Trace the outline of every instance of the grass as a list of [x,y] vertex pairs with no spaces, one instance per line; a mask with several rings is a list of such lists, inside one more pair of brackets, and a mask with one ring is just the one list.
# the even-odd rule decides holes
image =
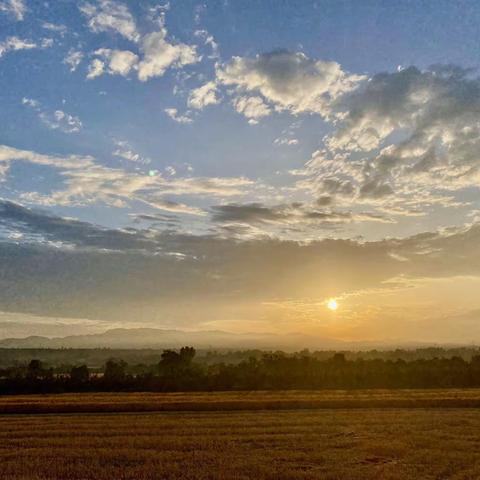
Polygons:
[[[480,410],[475,408],[456,408],[454,403],[461,400],[478,401],[480,393],[474,390],[429,391],[323,392],[238,392],[207,394],[102,394],[8,397],[0,398],[2,408],[12,413],[0,415],[0,479],[5,480],[134,480],[166,479],[284,480],[336,479],[341,480],[388,479],[479,479],[480,472]],[[73,411],[82,405],[97,406],[100,410],[109,405],[113,413],[116,408],[135,409],[143,402],[149,406],[168,406],[172,411],[117,413],[14,414],[14,407],[26,404],[49,405],[50,411]],[[258,409],[263,405],[280,407],[280,402],[338,402],[335,408],[300,409],[278,410]],[[449,408],[419,408],[415,403],[435,400],[450,401]],[[362,402],[376,400],[386,402],[382,408],[362,408]],[[409,400],[408,408],[392,408],[400,401]],[[222,411],[226,405],[242,406],[242,410]],[[212,411],[194,411],[197,406],[207,404]],[[344,400],[357,408],[340,408]],[[191,411],[183,411],[187,403]]]
[[480,389],[431,389],[429,390],[357,390],[287,391],[216,392],[202,393],[105,393],[29,395],[0,396],[0,414],[23,413],[109,413],[175,411],[221,411],[299,409],[370,408],[480,408]]

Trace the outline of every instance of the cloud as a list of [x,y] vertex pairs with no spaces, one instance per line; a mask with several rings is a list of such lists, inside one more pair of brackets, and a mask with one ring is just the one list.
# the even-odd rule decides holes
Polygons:
[[167,29],[163,27],[159,30],[142,36],[138,35],[139,49],[139,55],[129,50],[122,50],[102,48],[95,51],[94,55],[101,58],[93,59],[89,67],[87,78],[92,79],[106,73],[113,75],[120,75],[126,77],[133,71],[137,72],[138,79],[143,82],[155,77],[163,76],[169,68],[180,68],[201,61],[196,51],[196,47],[180,43],[172,43],[167,40]]
[[426,213],[434,208],[466,206],[456,195],[466,188],[478,188],[480,180],[480,163],[477,152],[480,147],[480,124],[477,119],[480,108],[480,80],[469,71],[458,67],[437,65],[422,71],[414,67],[406,68],[396,72],[377,74],[348,95],[341,98],[335,105],[336,129],[325,138],[325,149],[315,152],[306,166],[307,180],[298,184],[311,187],[320,194],[325,193],[338,197],[342,201],[367,203],[403,215]]
[[[29,241],[6,240],[0,243],[2,270],[0,294],[3,309],[40,315],[92,318],[120,322],[128,320],[158,322],[170,321],[178,326],[197,326],[210,321],[234,318],[240,322],[261,318],[273,310],[265,310],[266,306],[287,300],[298,305],[320,304],[330,296],[350,296],[374,290],[378,306],[381,291],[391,292],[395,289],[415,289],[418,282],[427,279],[443,279],[451,281],[480,275],[480,228],[478,224],[447,231],[429,232],[401,239],[395,238],[374,242],[363,242],[355,240],[327,239],[308,242],[297,242],[266,238],[244,241],[209,235],[196,236],[146,230],[112,230],[27,209],[17,204],[3,202],[0,212],[1,226],[22,231]],[[276,322],[285,322],[289,329],[293,322],[301,328],[304,321],[302,308],[295,308],[290,319],[278,307],[274,311]],[[315,322],[322,322],[322,311],[314,309]]]
[[292,138],[285,138],[279,137],[274,140],[274,144],[280,146],[293,146],[298,145],[299,142],[298,139]]
[[36,100],[24,97],[22,100],[22,104],[31,108],[35,111],[42,122],[51,130],[59,130],[65,133],[78,133],[83,127],[82,123],[78,117],[68,114],[61,110],[56,110],[53,112],[48,112],[42,108],[42,105]]
[[199,87],[190,91],[187,104],[190,108],[201,109],[205,108],[206,106],[215,104],[219,103],[219,99],[216,94],[217,92],[217,87],[216,82],[210,81]]
[[126,141],[116,141],[115,144],[117,148],[112,154],[118,157],[120,157],[131,162],[143,164],[145,165],[150,163],[151,161],[149,158],[143,157],[138,153],[134,151],[131,145]]
[[204,44],[209,46],[211,48],[211,52],[208,58],[212,59],[216,59],[220,57],[219,50],[219,46],[212,35],[209,34],[208,31],[204,30],[196,30],[194,33],[195,36],[201,38],[204,42]]
[[39,112],[39,117],[45,125],[49,128],[53,130],[59,130],[65,133],[78,133],[83,127],[82,123],[78,117],[68,114],[61,110],[56,110],[51,114],[44,112]]
[[[111,168],[100,165],[91,156],[51,156],[0,145],[0,171],[5,179],[13,162],[20,161],[52,167],[58,171],[63,181],[59,189],[53,190],[46,195],[33,191],[21,193],[19,198],[25,202],[48,206],[61,205],[65,206],[84,205],[99,203],[117,207],[124,207],[131,202],[140,202],[154,208],[163,209],[167,205],[171,210],[174,206],[164,199],[164,195],[180,195],[214,197],[225,197],[241,195],[255,182],[243,177],[174,177],[167,178],[155,171],[141,173],[118,168]],[[199,210],[191,206],[190,211],[199,214]],[[187,206],[179,207],[186,211]]]
[[83,248],[92,248],[104,250],[116,250],[127,251],[132,249],[140,250],[146,247],[152,248],[153,243],[141,235],[134,235],[126,231],[109,229],[72,219],[59,217],[37,210],[32,210],[12,201],[0,200],[0,223],[2,227],[22,234],[22,242],[42,243],[68,247],[73,246]]
[[364,77],[357,75],[351,75],[343,71],[338,63],[311,59],[301,52],[276,51],[270,53],[258,55],[252,58],[234,56],[228,64],[217,66],[217,79],[222,84],[235,87],[239,93],[246,93],[261,94],[266,101],[274,106],[277,111],[287,110],[295,114],[304,113],[316,113],[326,117],[330,115],[333,102],[342,95],[353,90]]
[[93,79],[103,74],[105,70],[105,66],[104,62],[99,59],[93,59],[88,68],[87,79]]
[[147,203],[157,209],[163,210],[174,213],[194,215],[201,216],[205,216],[206,212],[199,208],[181,203],[169,201],[161,198],[156,199],[151,197]]
[[142,39],[140,47],[143,57],[138,66],[138,77],[140,81],[145,81],[153,77],[162,76],[168,68],[180,68],[184,66],[198,62],[200,58],[197,54],[195,46],[186,45],[182,43],[175,44],[167,42],[167,31],[163,27],[160,31],[147,34]]
[[315,204],[309,204],[301,202],[292,202],[294,203],[269,206],[258,203],[234,204],[218,205],[211,207],[212,213],[212,221],[220,223],[239,223],[259,226],[263,224],[274,226],[289,226],[297,228],[301,225],[304,229],[310,225],[328,227],[359,221],[368,221],[390,223],[390,219],[384,216],[366,212],[336,211],[321,205]]
[[167,108],[163,110],[165,111],[165,113],[173,120],[178,123],[185,124],[192,123],[193,119],[187,115],[181,115],[179,114],[177,109],[175,108]]
[[0,3],[0,11],[2,11],[10,14],[18,21],[23,21],[24,17],[27,10],[24,0],[7,0]]
[[0,57],[11,51],[28,50],[38,48],[40,47],[35,43],[15,36],[11,36],[2,42],[0,42]]
[[98,76],[104,72],[105,61],[108,65],[108,69],[107,72],[112,75],[120,75],[126,77],[132,69],[137,67],[138,61],[138,56],[132,52],[125,50],[115,50],[104,48],[96,50],[94,54],[106,60],[102,63],[102,67],[97,70],[95,66],[93,68],[93,72],[91,78]]
[[133,17],[126,6],[119,2],[111,0],[100,0],[95,3],[85,2],[79,6],[80,12],[86,17],[89,28],[95,33],[112,31],[118,33],[132,42],[137,42],[140,37]]
[[76,50],[72,48],[68,52],[66,57],[64,58],[63,63],[69,66],[70,68],[70,72],[74,72],[77,69],[84,57],[84,53],[80,50]]
[[261,97],[256,96],[250,97],[244,97],[240,96],[235,98],[232,103],[233,103],[235,109],[238,113],[242,113],[245,117],[249,119],[249,123],[253,124],[258,123],[258,119],[267,116],[271,113],[271,109],[264,102]]
[[81,156],[75,155],[61,156],[47,155],[41,154],[31,151],[18,149],[4,145],[0,145],[0,162],[5,165],[9,166],[10,163],[17,160],[29,162],[34,164],[51,166],[56,168],[73,169],[84,169],[94,165],[94,159],[90,156]]

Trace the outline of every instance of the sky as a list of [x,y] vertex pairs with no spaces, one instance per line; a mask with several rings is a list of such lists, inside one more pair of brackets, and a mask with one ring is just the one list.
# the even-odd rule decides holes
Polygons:
[[479,38],[480,7],[476,1],[219,1],[0,0],[0,337],[92,333],[118,327],[149,327],[242,332],[305,333],[316,338],[350,341],[480,343],[480,115]]

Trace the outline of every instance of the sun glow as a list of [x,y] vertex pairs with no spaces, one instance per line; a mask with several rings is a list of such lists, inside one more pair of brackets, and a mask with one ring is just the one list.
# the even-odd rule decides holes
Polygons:
[[334,311],[338,309],[338,302],[334,299],[333,298],[328,300],[327,305],[328,309]]

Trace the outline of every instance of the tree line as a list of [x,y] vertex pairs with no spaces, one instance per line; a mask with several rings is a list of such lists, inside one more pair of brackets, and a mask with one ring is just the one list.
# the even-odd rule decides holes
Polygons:
[[[77,348],[1,348],[0,349],[0,369],[15,366],[25,366],[33,359],[38,359],[54,369],[54,374],[68,374],[73,366],[86,364],[91,373],[102,372],[106,361],[112,358],[121,358],[129,364],[127,371],[138,365],[150,365],[157,364],[161,359],[162,349]],[[418,348],[399,348],[388,350],[383,349],[359,350],[355,351],[341,350],[312,350],[305,349],[295,355],[310,356],[320,360],[326,360],[332,357],[336,353],[343,353],[348,361],[360,359],[369,360],[377,359],[390,360],[402,359],[408,361],[426,359],[460,357],[468,361],[475,355],[480,355],[480,348],[473,346],[444,347],[434,346]],[[217,363],[235,364],[248,360],[251,356],[260,360],[267,351],[259,349],[233,349],[197,349],[194,362],[211,365]],[[292,353],[283,353],[289,357]],[[176,348],[169,345],[167,348]]]
[[81,392],[104,391],[148,391],[161,392],[194,391],[260,390],[311,389],[424,388],[453,388],[480,387],[480,355],[473,356],[469,361],[460,357],[420,359],[408,361],[401,359],[391,360],[358,358],[350,361],[343,353],[336,353],[326,359],[316,357],[305,352],[286,354],[281,352],[265,353],[258,357],[253,356],[234,364],[222,362],[210,364],[195,362],[196,350],[192,347],[184,347],[179,350],[164,350],[158,363],[149,365],[143,364],[129,365],[123,359],[108,359],[101,371],[92,373],[86,365],[72,366],[68,373],[57,373],[38,359],[32,359],[26,366],[16,366],[0,369],[0,394]]

